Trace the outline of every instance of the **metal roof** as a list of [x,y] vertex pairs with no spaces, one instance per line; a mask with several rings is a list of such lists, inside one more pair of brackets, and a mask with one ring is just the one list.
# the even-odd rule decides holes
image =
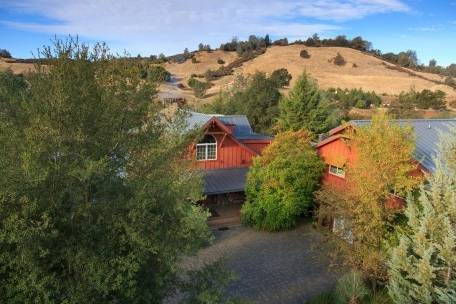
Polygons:
[[251,139],[271,139],[271,137],[266,135],[259,134],[254,132],[253,131],[247,118],[245,115],[231,115],[209,114],[200,113],[188,111],[187,124],[187,128],[190,129],[201,127],[211,119],[215,117],[223,123],[227,125],[234,125],[233,136],[238,139],[244,140]]
[[[405,119],[401,120],[391,120],[401,125],[411,125],[414,130],[416,138],[416,146],[414,158],[425,168],[430,172],[434,172],[436,166],[434,160],[437,157],[440,134],[448,132],[450,128],[456,128],[456,119]],[[353,120],[349,122],[359,126],[364,126],[370,124],[371,120]]]
[[205,170],[203,171],[204,181],[204,194],[209,195],[219,194],[226,193],[239,192],[244,191],[245,187],[246,177],[248,170],[248,168],[233,168],[231,169],[223,169]]

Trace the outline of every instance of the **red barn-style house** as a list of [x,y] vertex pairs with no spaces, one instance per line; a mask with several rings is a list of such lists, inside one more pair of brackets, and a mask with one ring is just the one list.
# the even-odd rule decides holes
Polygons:
[[215,216],[217,211],[212,207],[216,205],[239,204],[243,202],[246,176],[248,169],[252,162],[253,157],[259,155],[264,148],[271,143],[271,137],[253,132],[249,122],[245,115],[229,115],[205,114],[193,112],[188,112],[187,125],[188,129],[198,128],[202,128],[204,132],[203,138],[192,146],[192,156],[195,161],[195,166],[203,171],[204,177],[204,193],[207,197],[204,204],[208,206]]
[[[369,125],[370,120],[353,120],[329,131],[329,137],[319,142],[316,146],[318,153],[327,165],[322,182],[325,185],[342,191],[347,185],[345,178],[345,172],[356,160],[358,156],[355,148],[350,146],[347,133],[350,128],[357,128]],[[416,148],[414,154],[418,170],[425,174],[432,174],[437,166],[434,161],[437,156],[439,139],[441,133],[448,132],[449,128],[456,127],[456,119],[411,119],[409,120],[392,120],[392,122],[402,125],[411,125],[414,131],[416,140]],[[387,202],[390,207],[398,207],[403,205],[403,201],[399,198],[392,196],[390,200]]]

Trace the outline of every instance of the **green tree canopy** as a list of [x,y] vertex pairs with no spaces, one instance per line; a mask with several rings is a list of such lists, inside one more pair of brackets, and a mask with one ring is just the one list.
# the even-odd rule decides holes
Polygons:
[[[176,123],[167,123],[152,99],[155,93],[155,84],[139,77],[144,67],[121,58],[115,58],[109,55],[105,46],[98,45],[92,49],[71,40],[56,43],[54,48],[46,48],[42,53],[50,62],[45,69],[37,65],[37,71],[27,76],[29,88],[24,87],[19,80],[12,79],[0,82],[0,93],[2,100],[0,111],[0,226],[0,303],[159,303],[174,286],[176,262],[181,255],[195,251],[207,239],[206,215],[190,203],[200,198],[201,180],[183,161],[188,140]],[[9,107],[4,107],[4,100],[9,101]]]
[[241,212],[242,220],[246,223],[262,230],[276,231],[293,228],[299,216],[308,212],[312,202],[312,194],[318,184],[324,165],[310,144],[311,135],[308,131],[300,131],[279,133],[271,144],[263,151],[262,156],[256,157],[248,174],[246,190],[247,201],[243,206]]
[[390,278],[388,286],[389,294],[396,303],[456,303],[456,297],[456,170],[456,159],[454,158],[456,142],[456,129],[442,139],[442,148],[436,171],[430,178],[429,185],[421,187],[420,196],[418,200],[410,196],[407,202],[406,216],[408,220],[406,229],[399,236],[399,243],[392,251],[389,263],[389,272]]
[[279,130],[285,130],[296,131],[304,128],[309,130],[314,133],[321,133],[327,131],[330,127],[334,125],[335,113],[330,104],[320,90],[314,80],[312,80],[308,74],[304,73],[299,78],[292,89],[289,94],[281,99],[279,105],[279,109],[280,113],[278,119],[277,126]]

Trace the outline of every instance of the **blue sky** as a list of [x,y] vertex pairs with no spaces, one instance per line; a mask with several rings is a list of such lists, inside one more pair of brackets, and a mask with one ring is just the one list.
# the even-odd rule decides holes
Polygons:
[[372,42],[374,47],[386,52],[391,51],[396,52],[408,49],[416,50],[420,61],[426,63],[433,57],[443,66],[456,62],[456,0],[441,1],[405,0],[244,0],[116,0],[76,0],[72,1],[52,0],[0,0],[0,48],[6,48],[17,58],[31,57],[40,46],[48,45],[54,36],[77,35],[85,42],[106,41],[114,52],[126,51],[133,55],[140,54],[144,56],[161,53],[170,54],[181,52],[184,48],[195,49],[200,41],[215,46],[236,36],[242,39],[251,34],[263,35],[267,33],[273,38],[303,39],[316,32],[323,37],[332,37],[341,33],[351,37],[359,35]]

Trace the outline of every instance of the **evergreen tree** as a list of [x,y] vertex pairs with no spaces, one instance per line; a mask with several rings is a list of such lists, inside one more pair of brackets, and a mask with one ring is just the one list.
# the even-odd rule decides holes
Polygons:
[[201,197],[201,181],[184,160],[189,142],[179,123],[167,123],[158,104],[153,102],[156,84],[139,77],[145,66],[139,62],[134,64],[127,58],[115,58],[109,55],[105,47],[98,45],[92,50],[71,40],[66,42],[57,42],[54,49],[46,48],[43,53],[49,64],[45,67],[36,66],[36,72],[27,76],[27,87],[19,80],[0,82],[0,303],[159,303],[176,286],[176,263],[182,255],[194,252],[207,238],[206,215],[190,203]]
[[314,133],[321,133],[328,130],[333,125],[332,121],[334,118],[334,112],[329,103],[316,84],[310,77],[308,74],[302,74],[292,89],[286,97],[282,98],[279,104],[279,110],[280,112],[277,124],[278,130],[285,130],[296,131],[304,128],[309,130]]
[[419,201],[409,197],[407,204],[406,214],[408,221],[407,228],[400,236],[398,247],[393,248],[389,265],[389,273],[390,277],[388,288],[391,298],[397,303],[456,303],[456,177],[454,168],[456,164],[455,159],[447,156],[455,153],[456,139],[453,129],[453,137],[446,137],[442,142],[442,149],[441,156],[446,160],[442,163],[438,161],[436,171],[430,179],[428,187],[422,185]]

